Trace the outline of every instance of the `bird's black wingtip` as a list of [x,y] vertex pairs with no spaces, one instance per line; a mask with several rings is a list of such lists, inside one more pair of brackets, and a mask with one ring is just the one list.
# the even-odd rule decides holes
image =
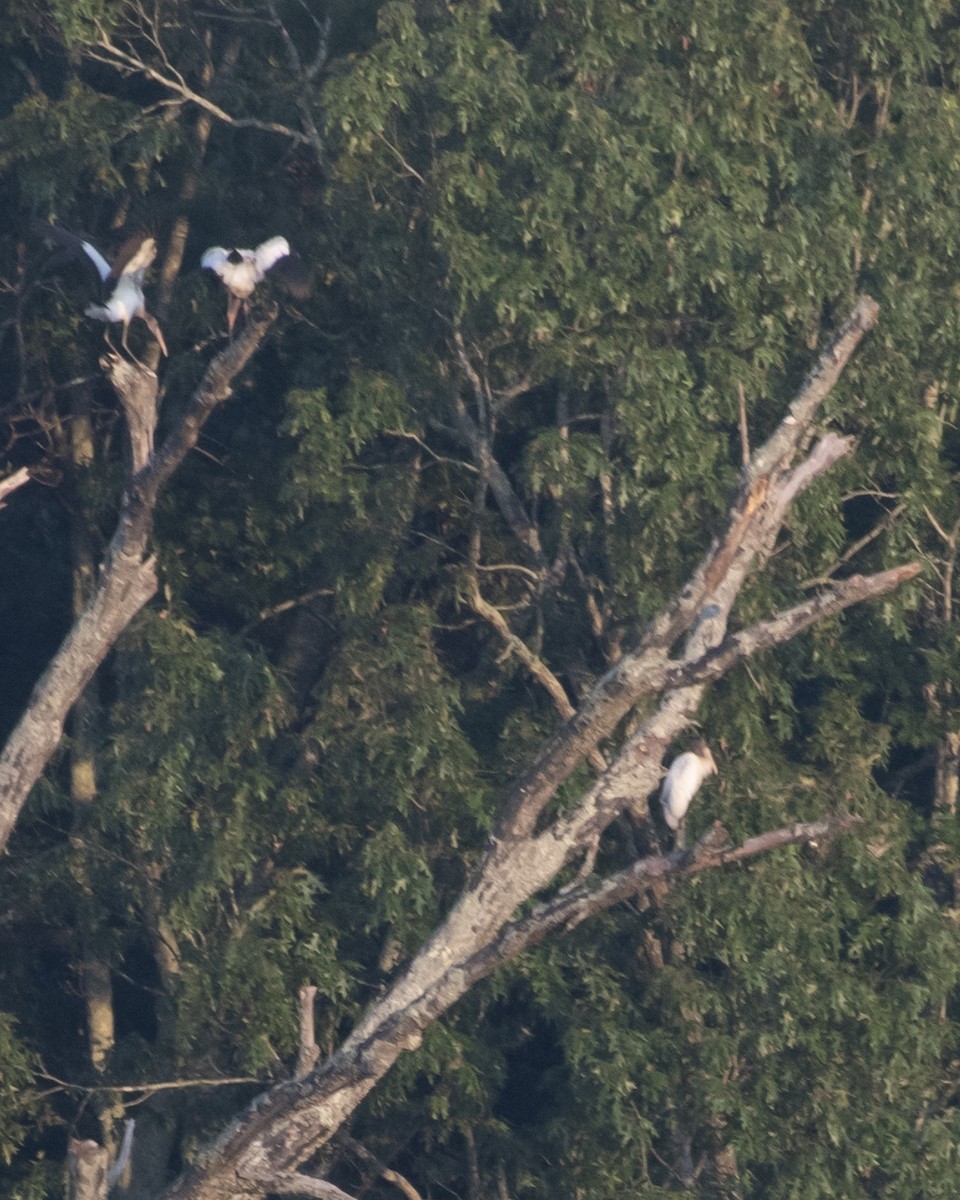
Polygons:
[[281,284],[285,291],[296,300],[303,301],[312,296],[314,283],[313,272],[303,259],[297,253],[291,253],[279,259],[270,272],[271,277]]

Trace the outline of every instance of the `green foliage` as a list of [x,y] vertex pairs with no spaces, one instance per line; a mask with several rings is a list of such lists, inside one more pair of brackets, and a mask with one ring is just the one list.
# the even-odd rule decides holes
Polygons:
[[[956,1189],[957,817],[934,809],[934,753],[958,727],[955,571],[960,377],[956,196],[960,194],[959,38],[946,0],[861,4],[602,1],[332,4],[331,60],[316,77],[298,79],[274,24],[239,25],[238,8],[162,3],[150,28],[126,0],[8,6],[0,17],[0,185],[9,227],[0,240],[0,363],[9,465],[31,464],[39,480],[4,509],[4,723],[11,723],[67,623],[74,584],[102,550],[117,508],[124,439],[114,397],[99,384],[81,284],[28,237],[32,218],[54,216],[100,237],[130,222],[155,228],[172,282],[160,316],[173,352],[164,370],[161,439],[223,335],[222,295],[196,264],[206,244],[249,245],[282,232],[317,271],[314,297],[282,304],[281,321],[161,502],[155,535],[163,589],[102,670],[0,868],[1,997],[0,1148],[11,1164],[10,1196],[53,1194],[44,1123],[92,1123],[92,1108],[73,1090],[41,1113],[30,1098],[37,1065],[78,1084],[91,1081],[80,964],[96,959],[112,970],[117,1039],[101,1082],[288,1072],[297,1050],[296,989],[316,983],[318,1040],[326,1053],[415,951],[456,897],[488,833],[500,794],[557,726],[557,711],[524,660],[474,601],[478,592],[575,702],[698,563],[740,478],[740,389],[751,446],[767,437],[824,340],[863,290],[879,299],[882,319],[826,404],[821,425],[856,437],[857,453],[800,499],[768,564],[740,597],[741,626],[810,597],[826,581],[924,556],[919,584],[825,623],[717,683],[698,714],[721,767],[690,813],[693,835],[720,819],[735,839],[843,807],[865,818],[853,836],[689,880],[665,897],[651,893],[512,964],[429,1031],[358,1113],[354,1132],[428,1193],[492,1193],[596,1199],[677,1195],[686,1141],[702,1197],[952,1197]],[[215,1129],[247,1094],[191,1092],[175,1109],[196,1136]],[[277,6],[304,64],[317,52],[316,7]],[[95,22],[157,73],[120,75],[97,59]],[[157,79],[171,69],[238,123],[210,120]],[[618,824],[599,846],[598,870],[621,867],[635,850]],[[71,799],[70,769],[87,754],[95,765],[96,802]],[[92,461],[79,464],[72,438],[81,413],[90,419]],[[323,138],[323,156],[303,133],[305,111]],[[288,126],[295,138],[249,126],[250,119]],[[555,803],[590,783],[584,766]],[[184,236],[183,264],[164,256]],[[43,927],[24,921],[27,894]]]
[[[946,1069],[954,1030],[943,1009],[956,987],[956,930],[944,922],[919,882],[910,878],[887,840],[868,844],[855,839],[836,845],[825,865],[792,852],[758,867],[746,878],[701,880],[671,908],[687,959],[660,975],[648,999],[662,1018],[675,1013],[676,1029],[657,1039],[657,1048],[682,1040],[691,1048],[682,1062],[660,1055],[661,1069],[669,1073],[667,1120],[682,1124],[693,1119],[703,1135],[730,1139],[741,1167],[767,1195],[833,1195],[870,1194],[881,1184],[890,1194],[906,1194],[931,1165],[929,1147],[952,1122],[952,1111],[933,1099],[928,1087]],[[873,1107],[866,1098],[896,1095],[906,1103]],[[931,1180],[951,1168],[952,1152],[938,1158]]]
[[142,120],[138,106],[101,95],[80,81],[71,79],[55,102],[45,94],[34,94],[20,103],[5,123],[0,142],[0,169],[14,172],[23,194],[46,216],[71,203],[73,194],[89,190],[104,196],[115,196],[129,188],[142,193],[149,185],[152,165],[164,150],[172,148],[172,131]]
[[13,1156],[25,1137],[24,1118],[34,1117],[36,1113],[35,1103],[24,1106],[23,1093],[28,1092],[33,1082],[38,1060],[17,1038],[14,1019],[8,1014],[0,1012],[0,1062],[3,1066],[0,1076],[0,1156],[8,1168]]

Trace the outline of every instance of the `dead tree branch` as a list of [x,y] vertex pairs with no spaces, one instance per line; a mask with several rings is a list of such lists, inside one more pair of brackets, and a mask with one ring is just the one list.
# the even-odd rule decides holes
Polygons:
[[103,28],[99,26],[97,40],[87,44],[86,53],[91,60],[110,66],[124,75],[140,75],[161,87],[183,103],[191,103],[218,121],[234,128],[250,128],[279,135],[298,144],[312,145],[311,140],[306,134],[280,123],[249,117],[235,117],[187,84],[184,78],[167,64],[167,70],[159,69],[131,50],[116,43]]
[[230,396],[234,380],[259,346],[276,315],[273,310],[250,322],[241,335],[211,361],[185,413],[155,456],[150,451],[156,417],[157,378],[153,372],[138,369],[116,355],[105,360],[106,370],[128,416],[134,414],[129,431],[131,442],[131,471],[122,498],[117,525],[103,561],[93,595],[34,688],[24,712],[0,755],[0,850],[5,846],[29,794],[60,742],[67,715],[125,628],[154,594],[158,585],[154,557],[146,555],[160,491],[195,444],[209,415]]
[[[135,0],[128,0],[122,15],[127,18],[125,33],[111,31],[94,19],[84,52],[90,60],[110,67],[124,77],[139,76],[159,86],[170,97],[151,107],[159,108],[191,104],[209,119],[236,129],[253,129],[277,135],[297,144],[310,146],[322,171],[326,169],[326,149],[311,101],[311,91],[328,60],[331,21],[329,17],[317,18],[306,5],[302,7],[316,30],[317,40],[315,52],[309,62],[304,62],[274,3],[267,0],[268,18],[259,18],[252,12],[204,14],[212,19],[231,20],[248,27],[259,25],[272,29],[282,45],[288,67],[297,83],[294,101],[302,128],[297,129],[281,122],[232,114],[190,85],[182,72],[175,67],[165,47],[157,14]],[[250,47],[259,45],[261,38],[248,38]]]
[[358,1158],[366,1166],[387,1182],[394,1184],[409,1200],[422,1200],[420,1193],[407,1178],[389,1166],[353,1137],[342,1135],[338,1139],[338,1145],[341,1144]]
[[324,1180],[300,1173],[290,1173],[263,1178],[261,1182],[264,1190],[281,1195],[310,1196],[314,1200],[355,1200],[352,1196],[335,1185]]
[[672,882],[679,878],[752,858],[787,845],[822,842],[853,829],[861,820],[854,815],[842,814],[811,822],[793,824],[747,839],[738,846],[729,845],[725,829],[715,822],[691,849],[638,860],[629,867],[609,877],[596,886],[584,884],[562,891],[521,919],[507,924],[495,940],[472,960],[470,969],[488,973],[543,940],[554,930],[569,931],[587,919],[637,894],[656,881]]
[[0,508],[5,507],[5,498],[11,494],[29,481],[30,476],[27,468],[23,467],[14,472],[0,481]]
[[68,1200],[106,1200],[109,1191],[126,1169],[132,1150],[135,1121],[126,1120],[121,1148],[116,1162],[110,1167],[108,1149],[89,1139],[83,1141],[71,1138],[68,1145]]
[[304,1076],[315,1066],[319,1056],[319,1050],[315,1038],[314,1006],[318,988],[314,985],[304,985],[300,988],[298,1000],[299,1004],[299,1023],[300,1033],[298,1058],[295,1070],[296,1077]]
[[[811,623],[856,601],[885,592],[918,573],[914,563],[871,577],[852,577],[789,611],[728,636],[726,627],[743,584],[771,553],[788,508],[798,495],[852,450],[852,440],[829,433],[810,449],[810,428],[819,407],[877,314],[876,303],[864,296],[819,359],[772,437],[752,454],[724,526],[685,585],[650,624],[635,649],[614,666],[511,790],[484,854],[454,907],[391,989],[370,1007],[338,1051],[304,1078],[282,1082],[256,1100],[167,1192],[168,1200],[212,1200],[261,1195],[309,1159],[347,1119],[403,1052],[418,1047],[424,1030],[491,970],[552,931],[572,926],[650,884],[752,858],[783,845],[829,837],[850,829],[857,818],[842,815],[764,833],[732,847],[719,826],[708,831],[691,851],[649,857],[604,880],[575,883],[517,919],[518,907],[553,887],[560,871],[592,846],[609,823],[628,807],[643,819],[665,749],[693,718],[706,684],[746,655],[786,640]],[[658,696],[650,715],[617,746],[612,762],[582,796],[560,816],[545,823],[544,812],[557,788],[602,739],[612,735],[639,698]],[[461,429],[469,447],[484,452],[484,434],[461,407]],[[513,532],[524,542],[522,522]]]

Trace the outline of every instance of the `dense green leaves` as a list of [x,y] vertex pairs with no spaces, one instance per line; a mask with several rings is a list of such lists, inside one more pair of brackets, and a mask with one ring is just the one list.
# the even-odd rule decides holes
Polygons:
[[[86,286],[30,238],[32,219],[53,217],[102,239],[125,223],[152,227],[162,247],[151,285],[173,354],[163,369],[162,436],[223,336],[223,296],[197,265],[205,245],[251,245],[282,232],[316,270],[314,297],[282,304],[277,330],[164,499],[156,526],[163,592],[102,670],[0,868],[0,1152],[11,1159],[9,1195],[40,1198],[64,1156],[48,1125],[100,1138],[106,1101],[89,1084],[288,1073],[297,1053],[296,990],[316,983],[318,1042],[328,1052],[453,904],[489,831],[502,790],[558,723],[545,674],[575,703],[701,558],[741,469],[740,395],[751,446],[768,435],[825,337],[862,290],[881,302],[881,323],[828,401],[822,425],[856,437],[857,454],[801,498],[766,569],[743,594],[735,618],[744,625],[809,596],[827,580],[923,556],[923,580],[867,611],[853,610],[721,680],[699,714],[721,767],[690,813],[694,835],[718,818],[735,838],[844,807],[865,820],[846,842],[788,852],[648,895],[509,966],[430,1032],[358,1114],[352,1133],[427,1196],[623,1197],[950,1197],[956,1191],[957,876],[960,848],[945,751],[960,734],[955,576],[958,518],[960,41],[948,3],[634,3],[629,1],[211,5],[10,4],[0,18],[0,193],[9,219],[0,246],[4,467],[31,464],[38,477],[0,515],[10,565],[0,599],[8,724],[50,653],[114,520],[123,452],[122,419],[95,369],[100,337],[82,315]],[[105,964],[113,981],[114,1040],[102,1074],[90,1060],[88,963]],[[185,1124],[211,1131],[239,1101],[236,1093],[200,1092],[177,1102]],[[343,1187],[389,1192],[345,1143],[328,1160]],[[635,851],[632,832],[617,822],[599,847],[598,870],[620,867]],[[40,1108],[37,1064],[72,1086]],[[77,768],[91,769],[97,799],[79,802]],[[104,39],[130,56],[120,72],[104,60]]]

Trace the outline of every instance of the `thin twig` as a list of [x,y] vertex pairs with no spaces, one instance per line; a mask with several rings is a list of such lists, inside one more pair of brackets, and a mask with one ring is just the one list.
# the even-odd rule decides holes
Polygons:
[[0,481],[0,509],[5,506],[4,501],[6,497],[27,483],[31,477],[28,468],[22,467]]
[[167,1090],[179,1090],[200,1087],[234,1086],[244,1084],[265,1084],[266,1080],[254,1076],[189,1079],[125,1085],[87,1085],[66,1081],[46,1072],[38,1072],[37,1078],[56,1084],[61,1088],[86,1094],[109,1093],[136,1094],[152,1093]]
[[86,54],[91,59],[110,66],[124,74],[140,74],[204,110],[220,121],[235,128],[252,128],[280,135],[301,144],[311,144],[311,139],[306,135],[279,123],[260,120],[256,118],[236,118],[188,86],[181,78],[165,75],[139,58],[123,50],[111,41],[105,32],[101,31],[101,40],[86,47]]
[[442,456],[432,449],[422,438],[415,434],[402,430],[386,429],[382,431],[384,435],[411,441],[426,452],[435,462],[456,466],[470,472],[477,473],[478,469],[475,465],[463,460]]
[[948,548],[952,548],[956,544],[957,534],[957,525],[949,535],[942,527],[928,506],[924,505],[923,511],[929,522],[947,546]]
[[905,504],[900,504],[893,509],[870,531],[848,547],[844,551],[830,568],[819,576],[808,578],[800,586],[805,589],[822,585],[829,582],[835,573],[844,566],[864,548],[887,530],[905,509]]
[[738,378],[737,384],[742,466],[747,468],[751,456],[749,442],[749,434],[747,421],[745,392],[742,382]]
[[330,596],[334,594],[333,589],[327,588],[318,588],[291,599],[286,600],[260,610],[256,619],[243,628],[246,632],[257,624],[271,619],[303,605],[310,603],[314,600],[323,596]]
[[399,162],[406,172],[426,187],[426,181],[422,175],[405,159],[399,149],[392,144],[383,134],[377,131],[375,136],[383,143]]
[[377,1172],[380,1177],[396,1186],[410,1200],[421,1200],[420,1193],[408,1179],[385,1163],[365,1146],[350,1135],[343,1134],[337,1140],[346,1148],[357,1156],[364,1165]]

